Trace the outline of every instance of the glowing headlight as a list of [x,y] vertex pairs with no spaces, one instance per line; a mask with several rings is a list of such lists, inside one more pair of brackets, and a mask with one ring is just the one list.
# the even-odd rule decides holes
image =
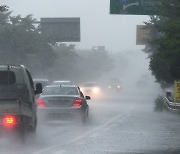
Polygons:
[[99,88],[98,87],[94,87],[96,88],[93,88],[93,93],[98,93],[99,92]]
[[120,88],[122,86],[119,85],[116,87]]
[[111,86],[108,86],[108,88],[111,88]]

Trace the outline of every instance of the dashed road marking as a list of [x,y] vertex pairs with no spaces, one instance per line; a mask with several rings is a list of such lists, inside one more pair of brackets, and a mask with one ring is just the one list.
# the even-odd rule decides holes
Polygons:
[[[53,148],[55,151],[55,149],[60,147],[61,146],[70,144],[75,143],[80,140],[86,137],[96,136],[97,137],[96,135],[98,135],[98,132],[105,128],[107,128],[110,124],[119,120],[119,118],[123,118],[130,115],[129,113],[122,113],[114,117],[108,121],[104,124],[85,133],[75,138],[70,140],[70,141],[63,144],[60,144],[48,147],[35,152],[32,154],[42,154],[47,153],[47,152],[52,150],[53,152]],[[59,150],[57,151],[56,152],[56,153],[61,154],[61,153],[65,153],[65,150]],[[126,112],[130,112],[134,107],[135,106],[131,106],[131,108]]]
[[93,138],[94,138],[98,136],[100,134],[96,133],[94,134],[88,137]]
[[53,145],[55,146],[48,147],[40,150],[32,153],[33,154],[42,154],[46,152],[47,151],[54,149],[58,147],[58,145]]
[[54,154],[62,154],[66,152],[65,150],[60,150],[58,151],[52,153]]

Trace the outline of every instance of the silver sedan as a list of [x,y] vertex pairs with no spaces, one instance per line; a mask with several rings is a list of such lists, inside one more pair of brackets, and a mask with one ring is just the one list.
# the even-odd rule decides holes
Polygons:
[[84,96],[79,87],[74,85],[49,85],[51,86],[46,86],[43,91],[39,98],[37,99],[37,103],[39,110],[39,115],[43,116],[43,119],[48,120],[54,119],[57,120],[64,120],[76,118],[79,118],[83,120],[84,123],[88,117],[89,107],[86,100],[88,100],[91,98],[88,96]]

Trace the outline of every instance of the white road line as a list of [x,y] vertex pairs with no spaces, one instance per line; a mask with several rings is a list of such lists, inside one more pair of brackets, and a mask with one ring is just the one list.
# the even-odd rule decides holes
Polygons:
[[57,151],[54,153],[53,151],[53,154],[62,154],[66,152],[65,150],[61,150]]
[[103,129],[105,130],[103,131],[109,131],[111,129],[108,127]]
[[100,134],[96,133],[94,134],[88,137],[93,138],[94,138],[98,136]]
[[[70,144],[75,143],[80,140],[86,137],[89,137],[95,134],[96,134],[104,128],[105,128],[112,123],[116,121],[120,118],[124,117],[129,116],[129,113],[123,113],[121,114],[120,114],[114,117],[104,124],[103,125],[93,129],[81,135],[80,136],[70,140],[70,141],[63,144],[60,144],[48,147],[40,150],[33,153],[31,154],[42,154],[49,151],[57,148],[61,146]],[[135,106],[130,106],[132,107],[127,111],[130,112],[134,107]],[[64,150],[60,150],[55,152],[58,153],[58,154]]]
[[96,133],[100,131],[104,128],[111,124],[113,122],[122,117],[126,115],[125,113],[122,114],[117,116],[113,118],[107,122],[103,125],[94,129],[87,132],[81,135],[80,136],[70,140],[71,141],[67,144],[70,144],[76,142],[81,139],[92,135],[92,134]]
[[81,141],[79,142],[77,142],[76,145],[82,145],[84,143]]
[[43,154],[43,153],[52,149],[54,149],[58,147],[58,145],[53,145],[55,146],[51,146],[40,150],[32,153],[33,154]]

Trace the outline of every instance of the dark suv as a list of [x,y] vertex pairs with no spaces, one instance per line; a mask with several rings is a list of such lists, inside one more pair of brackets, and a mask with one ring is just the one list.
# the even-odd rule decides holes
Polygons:
[[27,131],[24,130],[30,130],[34,132],[36,130],[37,122],[37,107],[35,99],[35,95],[41,93],[42,91],[42,85],[38,83],[36,86],[36,90],[34,89],[33,82],[30,72],[23,66],[17,65],[0,65],[0,127],[3,129],[19,130],[22,134]]

